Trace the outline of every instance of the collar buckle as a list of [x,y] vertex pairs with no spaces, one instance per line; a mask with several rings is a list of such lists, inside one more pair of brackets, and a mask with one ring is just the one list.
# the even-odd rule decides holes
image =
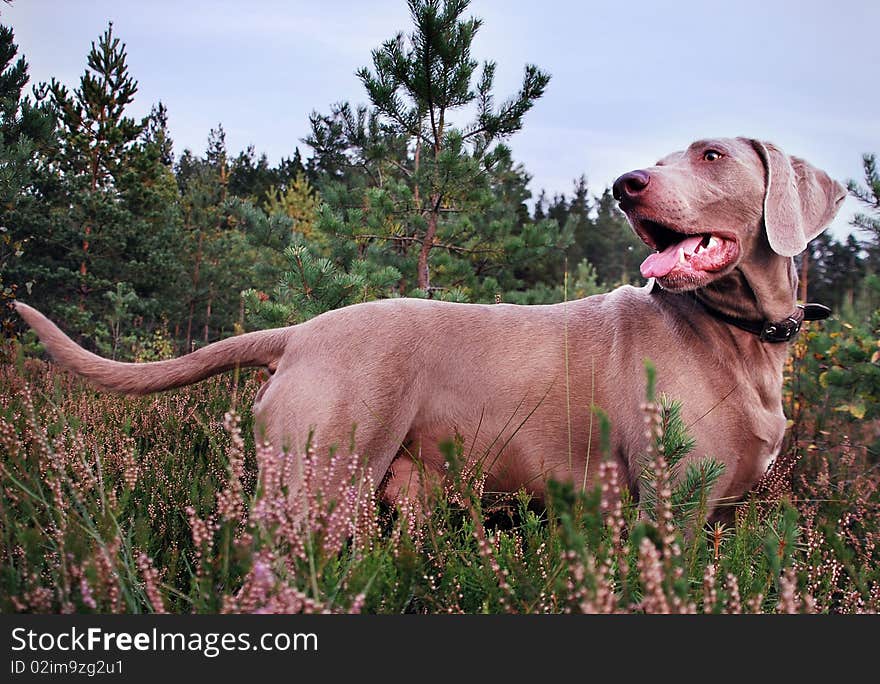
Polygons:
[[765,342],[778,343],[787,342],[794,338],[800,331],[803,318],[793,315],[782,321],[765,323],[759,335],[760,339]]

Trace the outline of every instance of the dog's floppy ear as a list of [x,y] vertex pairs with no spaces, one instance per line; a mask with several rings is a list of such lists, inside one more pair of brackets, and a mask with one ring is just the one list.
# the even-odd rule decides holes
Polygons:
[[752,140],[752,144],[764,164],[766,181],[764,203],[764,221],[770,246],[779,255],[790,257],[802,252],[810,241],[824,230],[837,213],[847,194],[844,186],[830,178],[827,174],[801,159],[788,156],[771,143]]

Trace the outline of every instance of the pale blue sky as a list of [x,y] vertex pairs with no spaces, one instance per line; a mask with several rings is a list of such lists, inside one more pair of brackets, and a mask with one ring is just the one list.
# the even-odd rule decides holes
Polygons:
[[[880,2],[863,0],[849,2],[761,0],[664,2],[660,0],[507,2],[500,0],[473,0],[469,13],[485,19],[475,45],[475,56],[498,61],[497,92],[500,98],[516,90],[524,63],[533,62],[554,75],[545,96],[528,115],[525,128],[510,140],[515,156],[533,176],[532,191],[570,192],[572,180],[584,172],[595,192],[625,171],[648,164],[700,137],[745,135],[774,141],[788,152],[804,157],[842,181],[859,176],[862,152],[880,152],[880,94],[875,83]],[[0,21],[13,26],[20,47],[30,63],[33,82],[54,77],[71,86],[77,85],[90,44],[113,19],[117,36],[127,43],[130,70],[141,86],[132,113],[145,114],[160,98],[167,106],[177,154],[187,147],[203,152],[209,129],[222,121],[231,153],[252,144],[274,161],[289,155],[307,133],[310,110],[327,111],[332,102],[366,100],[355,70],[370,63],[370,50],[410,24],[404,0],[182,2],[178,0],[16,0],[12,6],[0,6]],[[849,200],[833,231],[843,235],[856,202]]]

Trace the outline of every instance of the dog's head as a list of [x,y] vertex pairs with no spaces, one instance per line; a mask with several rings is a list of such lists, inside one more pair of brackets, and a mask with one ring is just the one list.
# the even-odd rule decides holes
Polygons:
[[669,155],[650,168],[626,173],[614,181],[613,192],[638,236],[655,252],[642,263],[641,272],[646,277],[654,277],[663,288],[672,291],[685,291],[704,287],[751,260],[763,260],[770,253],[786,258],[801,252],[833,219],[847,193],[842,185],[801,159],[788,156],[772,144],[744,138],[695,141],[687,150]]

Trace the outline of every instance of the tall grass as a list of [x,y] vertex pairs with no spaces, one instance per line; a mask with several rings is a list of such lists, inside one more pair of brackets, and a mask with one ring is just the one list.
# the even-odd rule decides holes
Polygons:
[[729,523],[706,524],[711,485],[721,470],[712,460],[680,469],[690,445],[673,402],[648,400],[643,410],[655,440],[645,458],[641,504],[634,503],[611,463],[603,462],[593,490],[551,482],[547,501],[540,506],[524,493],[503,496],[484,493],[481,472],[468,467],[460,444],[444,444],[449,478],[425,515],[380,505],[356,455],[340,452],[322,466],[313,453],[284,455],[252,442],[249,406],[260,381],[257,374],[244,375],[233,393],[233,378],[222,376],[185,389],[142,398],[125,398],[97,392],[51,365],[21,356],[0,368],[0,610],[32,612],[378,612],[386,613],[569,612],[729,613],[748,612],[874,612],[880,609],[880,478],[863,443],[873,425],[843,411],[816,413],[792,387],[818,381],[804,374],[814,353],[805,343],[788,370],[789,405],[798,402],[792,440],[750,499],[731,507]]

